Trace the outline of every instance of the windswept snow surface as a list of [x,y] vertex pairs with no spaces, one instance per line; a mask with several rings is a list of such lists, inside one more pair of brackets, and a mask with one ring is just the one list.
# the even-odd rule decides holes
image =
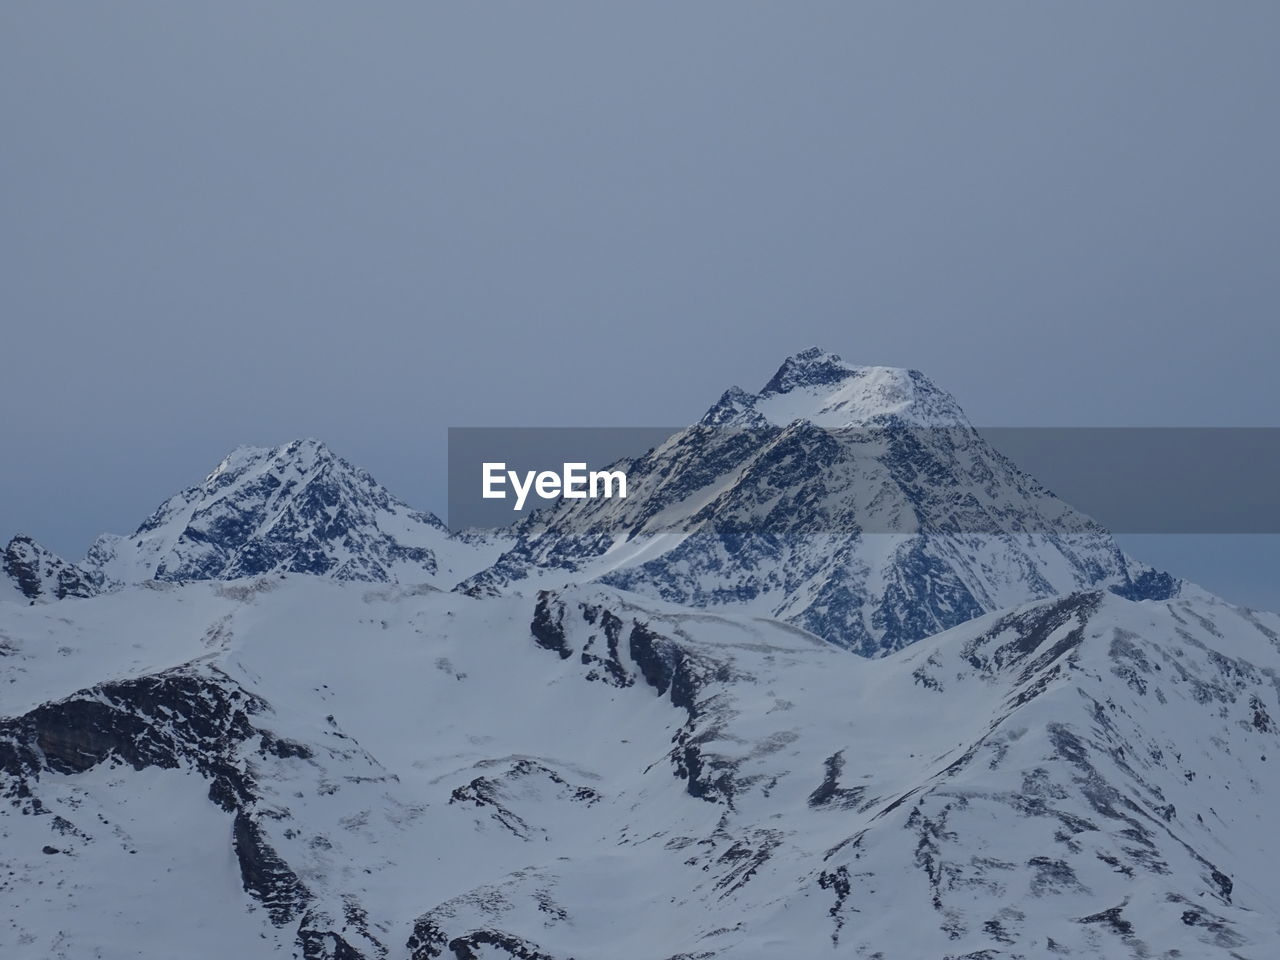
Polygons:
[[236,582],[158,583],[43,607],[0,602],[0,759],[4,796],[0,952],[7,957],[225,956],[618,958],[831,956],[936,957],[1271,957],[1280,949],[1280,901],[1272,878],[1277,842],[1269,824],[1278,784],[1280,620],[1207,598],[1135,602],[1101,591],[1079,592],[979,618],[882,659],[865,661],[780,621],[694,611],[595,585],[525,596],[488,597],[279,574]]

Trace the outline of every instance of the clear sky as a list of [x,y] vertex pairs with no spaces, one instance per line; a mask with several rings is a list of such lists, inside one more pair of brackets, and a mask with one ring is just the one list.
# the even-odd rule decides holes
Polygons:
[[[1280,425],[1276,363],[1280,298],[1280,4],[1265,2],[914,3],[701,1],[696,3],[12,3],[0,4],[0,451],[0,534],[25,531],[75,559],[100,530],[130,531],[162,498],[199,479],[234,445],[317,435],[414,504],[441,511],[447,426],[673,424],[696,418],[731,382],[758,389],[784,355],[816,343],[854,362],[918,367],[957,396],[975,422],[990,425]],[[1239,599],[1280,607],[1280,551],[1256,537],[1211,548],[1149,544],[1139,552]]]

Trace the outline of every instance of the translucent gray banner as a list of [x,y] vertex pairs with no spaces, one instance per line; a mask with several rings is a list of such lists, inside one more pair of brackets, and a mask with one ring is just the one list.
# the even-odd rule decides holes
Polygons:
[[[784,427],[454,428],[449,429],[448,522],[452,528],[498,528],[517,523],[545,525],[568,534],[611,532],[648,533],[711,530],[727,533],[1073,533],[1105,528],[1117,533],[1280,533],[1280,428],[1024,428],[918,427],[894,420],[869,427],[825,429],[801,421]],[[617,476],[592,478],[591,472],[625,475],[625,497],[619,496]]]

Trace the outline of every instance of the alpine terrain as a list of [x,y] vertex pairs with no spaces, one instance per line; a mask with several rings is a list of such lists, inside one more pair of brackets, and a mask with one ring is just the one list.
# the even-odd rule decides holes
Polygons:
[[790,357],[757,395],[734,386],[696,423],[645,455],[622,464],[634,491],[626,500],[563,500],[517,527],[518,539],[496,562],[463,585],[474,593],[527,589],[530,582],[562,583],[566,573],[700,608],[729,607],[786,620],[866,656],[881,655],[980,615],[1028,600],[1096,586],[1133,599],[1165,599],[1178,593],[1177,581],[1125,556],[1105,530],[1060,500],[985,443],[953,399],[916,371],[854,366],[815,348]]
[[369,474],[337,456],[317,440],[298,440],[276,448],[242,447],[229,454],[203,482],[168,499],[128,537],[106,534],[94,541],[83,564],[92,582],[102,589],[147,580],[233,579],[275,571],[310,574],[344,580],[451,583],[483,562],[486,546],[475,537],[453,536],[435,515],[413,510],[379,485]]
[[952,399],[916,372],[850,365],[816,349],[791,357],[758,394],[732,388],[699,422],[626,464],[638,495],[557,506],[500,533],[452,532],[313,440],[235,451],[202,483],[169,499],[130,536],[103,536],[73,565],[20,535],[5,550],[0,585],[0,956],[17,958],[248,957],[344,960],[747,960],[830,956],[909,960],[1042,958],[1268,958],[1280,955],[1280,891],[1271,876],[1280,848],[1268,821],[1280,783],[1280,616],[1239,608],[1124,556],[1109,535],[987,446]]

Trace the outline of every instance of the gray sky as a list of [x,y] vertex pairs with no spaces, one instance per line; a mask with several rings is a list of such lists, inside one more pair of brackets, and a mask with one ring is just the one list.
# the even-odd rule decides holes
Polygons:
[[[669,424],[695,419],[731,382],[758,389],[784,355],[815,343],[855,361],[918,367],[956,395],[975,422],[991,425],[1278,425],[1276,362],[1280,297],[1280,132],[1280,5],[1267,2],[893,3],[810,2],[378,4],[13,3],[0,4],[0,376],[7,409],[0,421],[0,534],[27,531],[74,559],[99,530],[131,530],[163,497],[201,478],[232,445],[318,435],[415,505],[441,510],[447,426]],[[1184,549],[1186,571],[1230,596],[1280,607],[1280,552],[1254,537],[1246,548]]]

